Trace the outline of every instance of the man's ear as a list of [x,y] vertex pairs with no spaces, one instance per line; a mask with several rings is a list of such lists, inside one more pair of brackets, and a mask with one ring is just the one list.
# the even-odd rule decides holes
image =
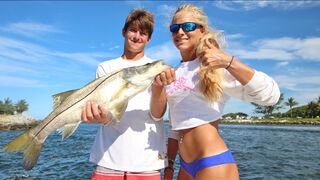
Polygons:
[[147,43],[149,43],[151,39],[151,37],[148,37]]
[[126,31],[127,30],[123,28],[122,31],[122,36],[125,37]]

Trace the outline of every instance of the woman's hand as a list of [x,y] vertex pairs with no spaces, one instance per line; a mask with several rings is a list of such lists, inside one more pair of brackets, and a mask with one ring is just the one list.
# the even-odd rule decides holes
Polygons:
[[203,47],[203,51],[200,55],[199,57],[203,66],[206,68],[208,67],[216,69],[221,68],[227,68],[232,58],[232,56],[231,56],[220,49],[216,47],[211,43],[210,43],[208,39],[206,39],[205,42],[205,46]]
[[174,169],[171,167],[166,167],[164,170],[164,180],[172,180],[174,175]]
[[155,78],[153,84],[153,86],[163,87],[170,84],[176,80],[175,71],[173,68],[169,68],[164,71],[158,74]]

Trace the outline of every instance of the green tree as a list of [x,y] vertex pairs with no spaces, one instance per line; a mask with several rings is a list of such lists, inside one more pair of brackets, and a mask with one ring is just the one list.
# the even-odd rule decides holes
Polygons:
[[292,108],[297,105],[298,105],[298,102],[296,101],[295,100],[293,97],[289,97],[291,98],[288,98],[287,102],[285,102],[285,106],[286,105],[290,107],[290,115],[292,119]]
[[316,102],[318,105],[316,112],[316,116],[320,116],[320,96],[319,96],[316,98]]
[[13,115],[15,111],[15,106],[13,104],[11,99],[7,98],[2,101],[4,102],[0,101],[0,114],[9,114]]
[[242,112],[237,112],[239,113],[235,113],[240,117],[248,118],[247,117],[249,116],[247,114]]
[[222,116],[223,118],[230,117],[233,119],[237,119],[237,117],[242,117],[246,118],[249,116],[245,113],[241,112],[236,112],[238,113],[228,113]]
[[5,109],[4,105],[5,106],[3,101],[1,99],[0,102],[0,114],[4,114],[4,107]]
[[25,99],[21,99],[23,100],[18,101],[15,106],[17,113],[22,114],[20,113],[24,113],[23,112],[28,110],[28,105]]
[[283,99],[284,100],[283,94],[282,92],[278,101],[275,105],[270,106],[266,106],[260,105],[256,103],[250,103],[255,107],[254,112],[260,114],[264,114],[264,117],[268,118],[272,115],[274,111],[278,111],[279,109],[283,108],[282,103]]
[[[292,116],[295,117],[301,117],[306,118],[308,116],[307,109],[308,109],[306,105],[302,105],[304,106],[296,107],[292,108]],[[288,112],[284,113],[288,115],[286,116],[289,116],[289,112],[290,112],[291,115],[291,113],[289,110]]]
[[312,118],[317,116],[318,114],[319,116],[319,103],[312,101],[307,104],[308,109],[307,110],[309,117],[310,117]]

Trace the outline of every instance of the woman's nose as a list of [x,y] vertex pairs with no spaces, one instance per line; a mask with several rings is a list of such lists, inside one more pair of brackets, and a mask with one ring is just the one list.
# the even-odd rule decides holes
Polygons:
[[183,27],[180,27],[177,32],[177,34],[184,34],[185,33],[183,29],[181,28]]

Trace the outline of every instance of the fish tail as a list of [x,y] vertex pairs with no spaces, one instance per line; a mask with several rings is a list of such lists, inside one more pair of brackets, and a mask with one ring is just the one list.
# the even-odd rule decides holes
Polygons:
[[17,138],[6,145],[3,150],[6,152],[10,152],[23,151],[24,153],[24,160],[23,165],[24,169],[29,170],[33,168],[37,161],[42,147],[43,143],[36,143],[33,139],[29,134],[30,133],[26,132],[18,137]]
[[34,141],[31,141],[31,142],[28,146],[24,151],[24,155],[23,164],[24,169],[28,170],[32,169],[37,162],[38,158],[39,158],[40,152],[42,148],[43,143],[41,143],[39,144]]

